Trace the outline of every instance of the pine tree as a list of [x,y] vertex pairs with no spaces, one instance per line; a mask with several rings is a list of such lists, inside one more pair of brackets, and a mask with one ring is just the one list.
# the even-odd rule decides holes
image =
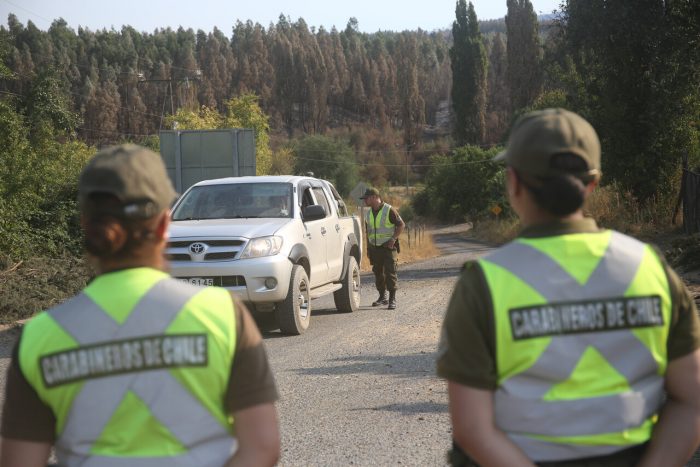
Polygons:
[[465,0],[458,0],[456,8],[456,20],[453,24],[453,38],[454,44],[450,51],[450,55],[452,62],[453,83],[452,88],[452,104],[455,117],[453,135],[458,145],[470,144],[480,144],[485,139],[485,122],[487,75],[488,65],[486,53],[473,4],[470,2],[468,8]]
[[500,140],[502,135],[506,128],[510,106],[509,103],[509,91],[507,83],[507,63],[506,46],[501,34],[497,32],[493,37],[490,50],[489,57],[488,89],[487,140],[490,142],[496,142]]
[[538,23],[537,18],[530,0],[507,0],[507,14],[505,19],[507,34],[507,54],[508,66],[507,73],[512,109],[517,111],[531,104],[540,93],[542,80],[541,64],[542,60],[542,52],[539,40]]

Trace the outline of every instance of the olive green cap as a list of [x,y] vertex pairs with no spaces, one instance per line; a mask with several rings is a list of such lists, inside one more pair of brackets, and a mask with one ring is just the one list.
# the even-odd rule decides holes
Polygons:
[[493,160],[501,161],[519,171],[538,177],[549,177],[565,173],[567,171],[552,168],[550,163],[552,156],[560,154],[575,154],[586,162],[587,170],[576,175],[600,176],[601,149],[599,139],[593,127],[579,115],[567,110],[558,108],[531,112],[520,117],[512,128],[506,149],[497,155]]
[[379,190],[373,187],[370,187],[366,189],[364,194],[360,197],[360,199],[364,199],[369,197],[370,196],[380,196],[380,194]]
[[150,218],[170,207],[177,195],[167,174],[161,156],[148,149],[134,144],[127,144],[105,148],[98,152],[88,163],[81,173],[78,186],[80,207],[85,210],[86,202],[91,194],[102,193],[113,195],[121,201],[122,205],[117,213],[125,217],[142,218]]

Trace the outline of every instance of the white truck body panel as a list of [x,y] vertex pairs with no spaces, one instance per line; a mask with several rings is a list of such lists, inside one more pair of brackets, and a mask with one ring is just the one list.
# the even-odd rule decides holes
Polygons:
[[[292,266],[300,263],[307,272],[311,289],[323,290],[334,283],[339,284],[345,275],[350,254],[360,263],[362,253],[362,231],[360,219],[347,215],[343,202],[328,182],[310,177],[282,176],[258,176],[254,177],[236,177],[199,182],[191,187],[174,205],[167,253],[170,257],[171,272],[174,277],[213,280],[214,285],[222,286],[234,292],[252,308],[262,311],[269,310],[288,296]],[[233,198],[238,192],[253,194],[231,200],[229,218],[205,218],[195,214],[208,212],[215,192],[227,192]],[[279,252],[273,255],[241,259],[241,254],[257,239],[271,236],[282,238]],[[289,189],[290,206],[280,212],[288,217],[251,217],[265,214],[256,207],[264,201],[265,193],[271,193],[270,198],[280,198],[285,189]],[[314,220],[303,220],[303,208],[317,204],[325,207],[326,217]]]

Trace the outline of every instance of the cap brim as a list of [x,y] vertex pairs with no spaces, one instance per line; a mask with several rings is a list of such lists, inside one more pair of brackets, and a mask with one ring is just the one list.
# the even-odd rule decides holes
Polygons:
[[504,150],[497,154],[492,160],[492,161],[500,163],[504,163],[506,161],[507,157],[507,150]]

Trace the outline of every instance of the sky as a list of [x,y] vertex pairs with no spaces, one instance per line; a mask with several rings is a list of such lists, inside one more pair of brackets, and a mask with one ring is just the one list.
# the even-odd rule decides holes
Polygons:
[[[258,22],[265,27],[277,22],[281,14],[293,21],[303,18],[309,27],[317,27],[344,29],[351,17],[356,17],[361,32],[417,30],[431,31],[450,28],[455,17],[456,0],[351,0],[347,1],[327,0],[167,0],[0,0],[0,24],[6,26],[8,13],[14,13],[23,25],[30,19],[39,29],[46,30],[54,19],[63,18],[75,31],[80,26],[93,30],[113,27],[118,30],[124,25],[129,25],[140,31],[152,32],[156,28],[170,27],[175,29],[180,26],[208,32],[215,26],[227,35],[231,33],[232,27],[238,20]],[[472,0],[479,20],[500,18],[506,15],[506,0]],[[531,0],[537,14],[550,14],[559,4],[561,0]]]

